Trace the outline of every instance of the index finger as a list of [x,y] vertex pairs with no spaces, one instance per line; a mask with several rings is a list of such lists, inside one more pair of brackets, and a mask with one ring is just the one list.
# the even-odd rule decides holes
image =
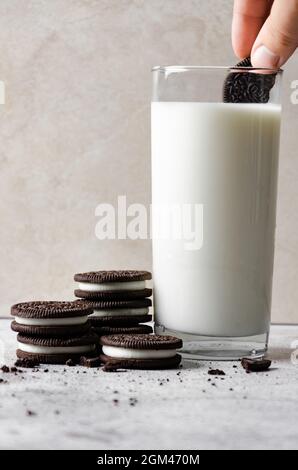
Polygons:
[[258,34],[269,14],[274,0],[234,0],[234,6],[232,28],[232,43],[235,54],[241,59],[250,55],[252,47]]

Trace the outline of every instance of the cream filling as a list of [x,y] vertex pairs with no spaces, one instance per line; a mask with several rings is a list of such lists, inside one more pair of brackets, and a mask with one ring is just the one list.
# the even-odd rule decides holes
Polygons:
[[94,314],[89,315],[89,318],[111,317],[116,316],[126,316],[143,315],[148,314],[149,310],[149,308],[133,308],[131,309],[109,309],[105,310],[101,309],[99,310],[95,309],[93,313]]
[[145,281],[131,281],[127,282],[111,282],[98,284],[85,282],[79,282],[79,289],[86,291],[93,292],[116,291],[130,291],[141,290],[145,289],[146,285]]
[[110,346],[104,345],[102,348],[102,352],[106,355],[113,358],[137,359],[149,359],[168,358],[173,357],[177,354],[175,349],[163,350],[144,350],[128,348]]
[[78,353],[82,353],[92,351],[95,349],[95,345],[93,344],[74,346],[42,346],[18,342],[18,348],[25,352],[39,354],[51,354]]
[[15,320],[18,324],[32,326],[53,326],[74,325],[78,325],[86,323],[88,316],[69,317],[61,318],[29,318],[17,317],[16,315]]

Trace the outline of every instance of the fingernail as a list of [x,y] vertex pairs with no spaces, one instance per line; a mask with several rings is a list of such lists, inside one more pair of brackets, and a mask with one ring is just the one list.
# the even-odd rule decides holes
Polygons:
[[274,53],[265,46],[261,44],[256,50],[253,54],[252,57],[252,63],[254,67],[276,68],[278,65],[280,58],[279,56]]

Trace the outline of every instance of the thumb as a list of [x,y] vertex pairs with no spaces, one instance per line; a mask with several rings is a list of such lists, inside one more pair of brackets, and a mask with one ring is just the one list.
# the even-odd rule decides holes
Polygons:
[[252,48],[251,56],[252,66],[257,67],[278,68],[284,64],[294,52],[298,45],[298,0],[274,0],[270,14],[262,27]]

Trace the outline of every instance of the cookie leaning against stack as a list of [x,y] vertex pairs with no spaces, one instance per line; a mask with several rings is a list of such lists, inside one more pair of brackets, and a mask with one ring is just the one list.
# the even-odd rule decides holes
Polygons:
[[69,359],[73,359],[77,360],[83,355],[96,355],[96,335],[91,333],[91,326],[87,316],[94,311],[89,306],[72,302],[38,301],[20,303],[12,306],[11,313],[15,318],[11,325],[12,329],[19,333],[17,338],[18,342],[17,357],[23,359],[28,357],[42,363],[48,363],[63,364]]
[[152,295],[152,290],[146,287],[146,280],[151,280],[151,274],[147,271],[136,271],[100,271],[76,274],[74,278],[79,284],[79,289],[75,289],[75,295],[81,298],[82,301],[93,309],[93,314],[89,315],[89,320],[98,335],[117,334],[147,334],[152,332],[152,328],[147,325],[140,325],[140,323],[145,323],[151,321],[152,317],[149,313],[149,307],[153,304],[148,297]]
[[181,356],[177,353],[177,349],[182,348],[182,340],[176,337],[159,335],[110,335],[100,337],[100,343],[102,347],[102,353],[100,356],[101,361],[110,367],[130,369],[163,369],[174,368],[178,366],[181,360]]

